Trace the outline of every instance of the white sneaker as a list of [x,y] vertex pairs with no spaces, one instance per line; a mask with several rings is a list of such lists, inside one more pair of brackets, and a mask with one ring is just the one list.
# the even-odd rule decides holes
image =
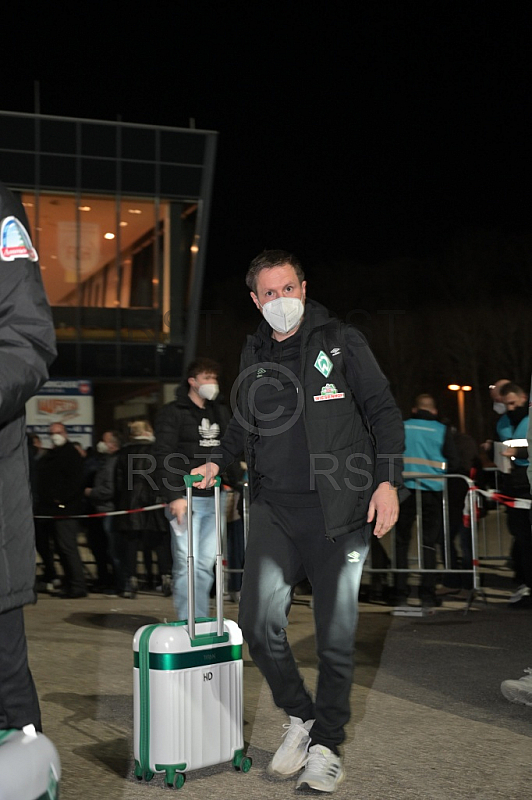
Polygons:
[[503,695],[511,702],[524,704],[528,706],[532,706],[532,669],[528,668],[524,670],[528,674],[517,680],[506,680],[501,683],[501,690]]
[[518,588],[515,593],[512,594],[509,599],[509,603],[514,603],[520,601],[524,597],[531,596],[531,589],[525,584],[521,584]]
[[284,740],[274,755],[266,770],[269,775],[285,779],[295,776],[305,764],[307,757],[307,747],[310,740],[309,732],[315,720],[309,720],[304,723],[300,718],[290,716],[290,723],[282,725],[287,731],[283,734]]
[[327,792],[334,792],[345,778],[345,773],[340,758],[328,748],[317,743],[309,748],[305,769],[299,777],[296,785],[296,789],[312,789]]

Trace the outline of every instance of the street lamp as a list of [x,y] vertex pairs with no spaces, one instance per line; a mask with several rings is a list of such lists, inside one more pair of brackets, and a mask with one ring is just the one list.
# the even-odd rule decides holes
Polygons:
[[464,392],[472,391],[472,386],[466,385],[450,384],[447,388],[452,391],[457,392],[459,423],[461,433],[465,433],[465,424],[464,401]]

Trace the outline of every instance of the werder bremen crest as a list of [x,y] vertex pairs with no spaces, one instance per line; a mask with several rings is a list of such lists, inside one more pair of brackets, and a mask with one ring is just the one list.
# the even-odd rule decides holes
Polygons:
[[327,354],[320,350],[317,358],[313,366],[326,378],[328,377],[331,372],[333,368],[333,364],[327,355]]

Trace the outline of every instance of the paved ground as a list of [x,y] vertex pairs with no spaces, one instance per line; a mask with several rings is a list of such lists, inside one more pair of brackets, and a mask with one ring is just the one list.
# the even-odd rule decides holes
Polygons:
[[[488,606],[476,602],[470,614],[464,616],[462,604],[448,603],[428,617],[393,617],[386,606],[362,604],[352,700],[353,714],[344,751],[348,777],[335,796],[363,800],[450,800],[471,798],[517,800],[530,796],[532,709],[508,703],[499,692],[500,680],[520,677],[524,668],[532,664],[531,611],[511,611],[505,603],[511,587],[509,573],[498,571],[487,576]],[[173,618],[172,599],[141,592],[134,601],[94,595],[76,601],[40,595],[38,605],[27,608],[26,621],[32,669],[41,699],[45,731],[58,747],[63,764],[62,800],[144,800],[168,791],[158,775],[150,783],[138,782],[133,775],[132,736],[132,634],[141,624]],[[237,773],[227,764],[190,774],[181,791],[183,798],[218,800],[259,797],[271,800],[295,796],[295,782],[268,781],[263,770],[279,743],[284,717],[272,704],[266,685],[245,653],[245,735],[254,764],[249,774]],[[290,617],[289,634],[302,671],[311,686],[316,680],[316,667],[312,631],[312,613],[307,598],[297,598]],[[236,618],[237,606],[227,602],[226,617]]]

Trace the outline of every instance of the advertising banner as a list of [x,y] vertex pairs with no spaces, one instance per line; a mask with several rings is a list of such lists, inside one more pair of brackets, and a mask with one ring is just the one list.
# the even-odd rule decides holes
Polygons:
[[28,432],[39,434],[44,447],[50,447],[49,427],[52,423],[57,422],[64,424],[68,434],[68,438],[74,443],[79,443],[85,450],[93,444],[94,410],[91,380],[48,380],[37,394],[26,403],[26,420]]

